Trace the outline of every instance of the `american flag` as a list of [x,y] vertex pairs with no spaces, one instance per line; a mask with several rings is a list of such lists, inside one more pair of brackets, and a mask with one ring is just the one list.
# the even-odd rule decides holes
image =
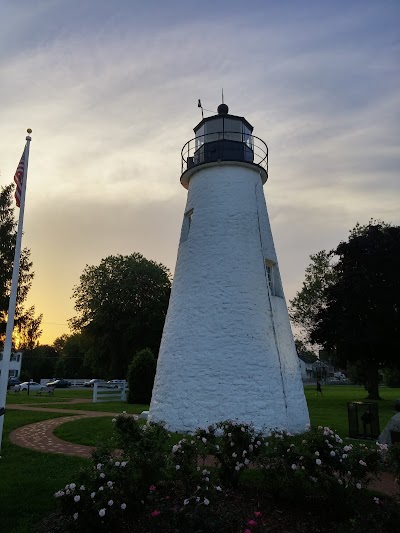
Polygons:
[[20,207],[23,179],[24,175],[25,157],[25,149],[17,168],[16,172],[14,176],[14,181],[16,185],[15,197],[17,206]]

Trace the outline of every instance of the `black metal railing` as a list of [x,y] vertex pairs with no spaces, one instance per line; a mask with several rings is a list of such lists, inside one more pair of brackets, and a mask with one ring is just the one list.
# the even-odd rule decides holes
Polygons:
[[198,165],[220,161],[238,161],[251,163],[262,167],[268,175],[268,148],[265,142],[261,139],[257,137],[246,133],[236,132],[220,132],[210,133],[196,137],[188,141],[181,150],[181,173]]

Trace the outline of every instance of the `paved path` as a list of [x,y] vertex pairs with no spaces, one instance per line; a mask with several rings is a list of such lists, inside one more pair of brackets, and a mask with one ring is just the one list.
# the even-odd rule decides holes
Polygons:
[[[24,447],[43,452],[48,452],[90,458],[92,452],[95,448],[91,446],[80,445],[67,442],[60,439],[53,434],[54,429],[63,423],[76,420],[90,417],[109,416],[116,416],[120,413],[115,413],[95,411],[88,411],[47,407],[32,407],[27,404],[9,404],[7,408],[16,410],[58,413],[68,413],[73,415],[46,420],[20,427],[10,433],[10,440],[15,444]],[[375,480],[369,485],[369,489],[378,491],[391,496],[399,496],[399,490],[392,473],[384,472],[379,480]],[[215,458],[207,457],[206,464],[212,466],[215,462]]]
[[110,416],[115,416],[119,413],[115,413],[96,411],[88,411],[47,407],[34,407],[29,405],[17,404],[9,404],[6,408],[11,409],[27,411],[58,413],[69,413],[75,415],[50,419],[20,427],[10,433],[9,439],[15,444],[20,446],[38,451],[56,453],[83,457],[90,458],[92,452],[95,448],[91,446],[81,445],[71,443],[61,440],[53,434],[54,429],[63,423],[89,417]]

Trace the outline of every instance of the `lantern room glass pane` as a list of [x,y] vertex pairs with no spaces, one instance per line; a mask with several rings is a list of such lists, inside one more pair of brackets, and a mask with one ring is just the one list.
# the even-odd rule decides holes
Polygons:
[[[223,128],[223,119],[221,118],[216,118],[205,123],[205,135],[206,133],[205,141],[206,143],[215,141],[219,140],[222,136]],[[220,133],[222,135],[217,135]]]
[[229,118],[224,118],[224,139],[240,142],[242,142],[242,121]]

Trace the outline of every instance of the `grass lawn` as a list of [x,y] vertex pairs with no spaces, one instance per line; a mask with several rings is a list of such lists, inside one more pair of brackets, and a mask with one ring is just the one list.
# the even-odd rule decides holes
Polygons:
[[3,443],[0,464],[0,530],[9,533],[29,533],[33,530],[32,525],[54,509],[54,492],[64,486],[70,479],[71,473],[75,472],[82,466],[87,464],[88,460],[79,458],[38,452],[19,447],[10,443],[8,436],[11,430],[24,425],[64,415],[60,414],[8,410],[4,423]]
[[[309,410],[312,425],[317,425],[328,426],[337,431],[338,434],[343,437],[348,437],[348,425],[347,402],[360,401],[366,401],[367,392],[360,386],[336,385],[322,386],[323,396],[316,394],[316,386],[305,386],[305,393]],[[400,389],[381,387],[380,394],[383,399],[378,402],[380,426],[381,432],[389,420],[395,413],[393,406],[395,400],[400,397]]]

